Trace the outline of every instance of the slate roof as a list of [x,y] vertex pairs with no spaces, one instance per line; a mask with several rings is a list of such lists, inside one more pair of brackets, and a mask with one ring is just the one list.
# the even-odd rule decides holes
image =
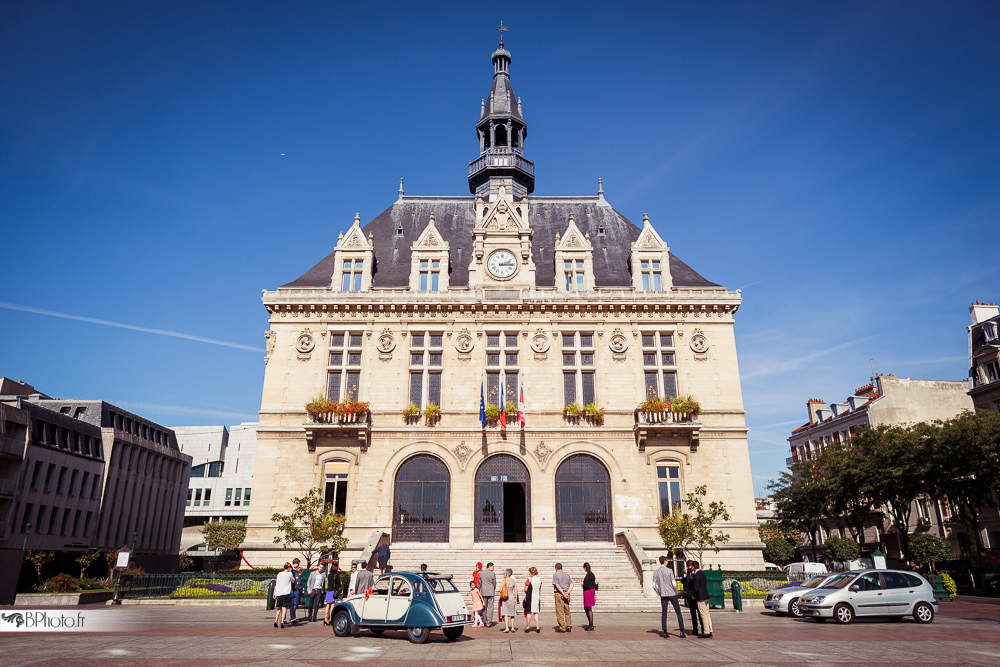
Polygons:
[[[362,228],[365,236],[373,235],[376,263],[372,284],[376,287],[408,287],[411,247],[425,228],[432,212],[438,230],[450,246],[450,286],[467,287],[475,216],[472,197],[429,197],[407,196],[397,201]],[[530,197],[529,225],[533,230],[532,250],[536,271],[536,286],[551,286],[555,285],[554,246],[556,232],[564,235],[571,212],[581,233],[589,233],[593,249],[595,284],[599,287],[631,287],[628,259],[631,244],[640,234],[641,229],[611,206],[593,197]],[[334,269],[334,253],[332,252],[296,280],[280,286],[284,288],[329,287]],[[673,285],[683,287],[719,287],[707,280],[671,253],[670,266]],[[604,235],[597,233],[603,222]],[[396,235],[401,226],[403,235]]]
[[[485,100],[485,105],[481,115],[481,120],[491,117],[497,117],[504,118],[508,116],[523,122],[525,122],[518,109],[517,98],[513,91],[509,77],[499,73],[494,78],[489,95]],[[491,97],[493,101],[493,113],[490,112]]]

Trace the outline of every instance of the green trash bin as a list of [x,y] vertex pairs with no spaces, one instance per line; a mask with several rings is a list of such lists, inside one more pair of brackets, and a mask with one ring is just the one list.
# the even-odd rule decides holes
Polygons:
[[933,590],[933,594],[936,600],[946,600],[950,599],[950,596],[944,585],[943,577],[939,575],[935,575],[930,578],[931,580]]
[[276,583],[276,579],[273,579],[268,583],[266,597],[266,610],[271,611],[275,609],[274,591]]
[[725,595],[723,585],[723,574],[720,565],[714,570],[710,568],[704,570],[705,577],[706,576],[710,607],[720,607],[724,608]]
[[733,609],[739,612],[743,611],[741,588],[740,582],[734,580],[731,585],[731,593]]

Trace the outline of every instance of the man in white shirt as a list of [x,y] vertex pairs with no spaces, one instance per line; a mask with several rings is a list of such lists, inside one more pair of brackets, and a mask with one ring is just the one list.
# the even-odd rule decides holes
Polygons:
[[358,574],[357,563],[352,563],[350,572],[351,572],[348,590],[348,595],[350,596],[356,594],[356,585]]

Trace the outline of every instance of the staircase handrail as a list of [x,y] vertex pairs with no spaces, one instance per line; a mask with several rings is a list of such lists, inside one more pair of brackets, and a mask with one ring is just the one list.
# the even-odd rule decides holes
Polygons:
[[647,560],[647,556],[638,539],[631,529],[615,534],[615,544],[623,547],[635,571],[640,583],[643,584],[643,561]]
[[389,545],[391,541],[389,533],[379,530],[372,532],[367,544],[360,557],[361,561],[367,563],[369,571],[373,571],[376,561],[377,556],[374,552],[381,544]]

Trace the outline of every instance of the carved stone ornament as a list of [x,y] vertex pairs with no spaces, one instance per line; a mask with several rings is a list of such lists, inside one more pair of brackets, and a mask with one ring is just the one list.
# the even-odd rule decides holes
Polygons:
[[264,363],[267,364],[275,346],[276,333],[272,330],[265,331],[265,342],[266,352],[264,360]]
[[709,341],[702,331],[696,329],[689,342],[691,349],[698,354],[703,354],[707,352],[709,348]]
[[544,441],[540,441],[538,445],[534,448],[533,453],[537,460],[543,465],[546,463],[552,452],[551,448],[546,445]]
[[474,339],[468,329],[463,328],[462,330],[456,338],[455,345],[458,352],[465,354],[470,353],[474,346]]
[[392,334],[388,328],[384,328],[377,341],[377,347],[380,353],[387,354],[393,350],[395,346],[395,340]]
[[627,338],[623,333],[620,328],[616,328],[609,341],[609,346],[612,352],[619,354],[624,353],[628,347],[628,342]]
[[542,329],[538,329],[532,337],[531,340],[531,347],[534,352],[540,354],[547,352],[550,346],[549,338]]
[[296,350],[301,354],[309,354],[315,347],[315,340],[311,332],[307,329],[300,334],[296,342]]
[[463,441],[454,449],[455,455],[463,466],[465,465],[471,455],[473,450]]

